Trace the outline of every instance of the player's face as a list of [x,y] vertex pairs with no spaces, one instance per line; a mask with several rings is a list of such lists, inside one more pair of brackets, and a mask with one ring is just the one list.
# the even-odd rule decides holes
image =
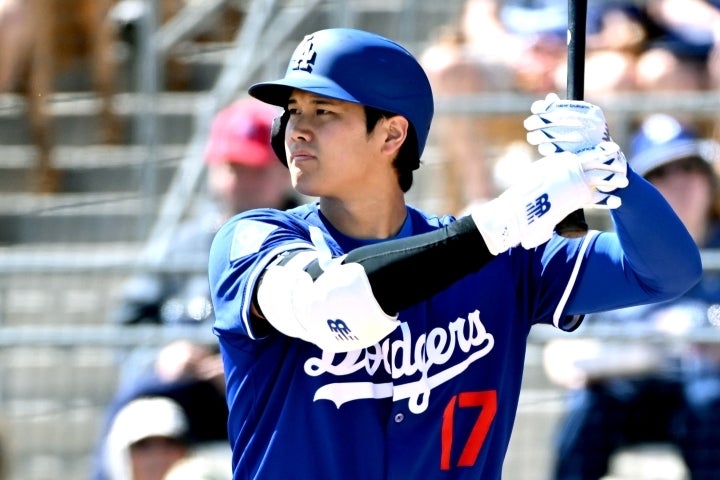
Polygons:
[[187,456],[189,452],[187,447],[182,443],[175,440],[162,437],[151,437],[135,443],[130,448],[130,456],[132,475],[133,480],[162,480],[172,466],[181,459]]
[[686,161],[677,161],[651,172],[646,178],[653,184],[667,200],[693,236],[696,242],[701,242],[708,220],[708,216],[713,200],[713,191],[711,181],[706,170],[698,166],[698,162]]
[[377,129],[368,135],[364,108],[358,104],[331,99],[295,89],[289,100],[288,107],[290,114],[285,136],[286,148],[288,152],[288,165],[294,186],[300,193],[310,196],[350,199],[354,196],[367,196],[369,191],[377,191],[377,187],[387,183],[388,178],[393,178],[392,162],[383,152],[383,136],[376,134]]

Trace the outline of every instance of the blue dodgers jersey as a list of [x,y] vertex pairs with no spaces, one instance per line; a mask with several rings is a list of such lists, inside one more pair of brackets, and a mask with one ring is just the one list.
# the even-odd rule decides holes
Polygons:
[[[364,243],[327,227],[314,204],[288,211],[257,210],[234,217],[216,236],[211,251],[209,271],[216,316],[214,330],[218,337],[226,373],[234,479],[431,479],[499,479],[514,420],[521,384],[527,336],[534,323],[551,323],[572,285],[573,270],[580,255],[580,241],[561,240],[551,254],[515,248],[437,295],[399,313],[400,327],[378,344],[366,349],[335,355],[307,342],[275,333],[265,336],[253,331],[248,319],[251,293],[259,273],[281,250],[311,245],[336,257]],[[453,217],[430,217],[409,206],[407,219],[398,237],[428,232],[454,221]]]

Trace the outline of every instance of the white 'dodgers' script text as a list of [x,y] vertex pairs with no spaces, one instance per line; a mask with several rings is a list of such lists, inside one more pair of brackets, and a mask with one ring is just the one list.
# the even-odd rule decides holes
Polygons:
[[[314,357],[307,360],[303,368],[307,374],[313,376],[328,374],[341,377],[365,369],[371,376],[381,367],[392,376],[393,382],[378,383],[368,382],[348,382],[328,383],[317,390],[313,400],[331,400],[338,407],[347,402],[360,399],[393,397],[393,402],[409,398],[409,410],[414,413],[421,413],[427,409],[431,390],[459,375],[471,364],[488,354],[493,348],[494,338],[485,328],[480,319],[480,312],[476,310],[468,314],[468,319],[458,318],[450,323],[447,329],[438,327],[419,337],[413,342],[408,325],[404,321],[400,326],[402,337],[390,343],[389,338],[371,347],[342,354],[323,352],[321,358]],[[457,363],[447,366],[457,347],[467,355]],[[408,383],[395,382],[405,377],[410,377],[421,371],[421,379]],[[433,365],[447,367],[437,372],[427,375]],[[345,355],[341,362],[334,364],[335,356]]]

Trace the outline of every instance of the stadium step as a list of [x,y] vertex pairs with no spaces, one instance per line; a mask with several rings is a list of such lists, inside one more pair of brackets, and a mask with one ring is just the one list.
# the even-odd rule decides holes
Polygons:
[[[145,94],[133,93],[119,93],[113,96],[112,108],[121,125],[119,144],[142,144],[144,129],[153,118],[157,119],[157,136],[154,140],[156,145],[186,143],[193,132],[193,115],[201,92],[163,92],[148,98]],[[57,146],[68,145],[83,145],[104,143],[99,131],[102,102],[98,96],[89,92],[65,92],[53,94],[48,102],[48,107],[51,123],[53,144]],[[33,141],[30,131],[27,115],[27,104],[24,98],[18,95],[0,95],[0,145],[32,145]]]

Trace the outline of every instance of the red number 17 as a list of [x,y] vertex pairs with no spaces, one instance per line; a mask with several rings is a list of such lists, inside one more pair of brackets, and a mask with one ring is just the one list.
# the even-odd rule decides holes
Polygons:
[[453,439],[454,415],[457,408],[480,408],[477,419],[463,448],[457,464],[458,467],[468,467],[474,465],[481,450],[493,419],[497,410],[497,394],[495,390],[475,392],[464,392],[452,397],[444,410],[441,437],[441,470],[449,470]]

